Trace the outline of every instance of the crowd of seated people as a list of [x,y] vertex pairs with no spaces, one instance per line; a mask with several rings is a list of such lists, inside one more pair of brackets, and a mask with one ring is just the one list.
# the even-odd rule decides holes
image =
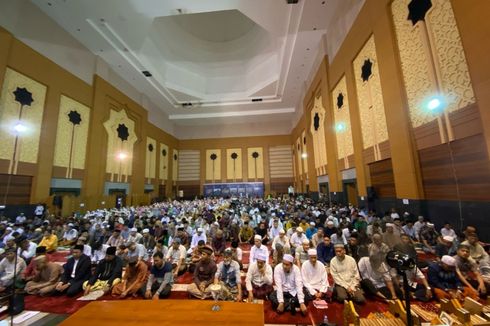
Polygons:
[[[156,300],[168,297],[177,278],[184,273],[192,273],[192,282],[187,289],[189,297],[205,299],[215,294],[222,300],[245,301],[270,300],[274,310],[280,313],[285,311],[306,313],[310,302],[323,299],[343,302],[347,299],[362,305],[366,300],[401,299],[408,295],[421,301],[449,298],[485,298],[490,285],[490,257],[480,242],[475,227],[469,226],[457,233],[449,223],[444,223],[439,230],[422,216],[416,218],[408,213],[399,215],[394,209],[381,215],[363,209],[324,202],[315,202],[306,198],[285,196],[267,199],[253,198],[217,198],[162,202],[147,206],[97,210],[64,218],[51,215],[18,216],[14,223],[2,217],[0,223],[0,293],[15,288],[22,289],[28,294],[44,296],[65,294],[69,296],[87,295],[96,290],[121,299],[132,296]],[[415,260],[415,267],[407,272],[407,287],[396,270],[387,266],[386,255],[393,249]],[[71,250],[64,266],[52,261],[52,254],[61,248]],[[243,262],[244,250],[249,252],[248,262]]]

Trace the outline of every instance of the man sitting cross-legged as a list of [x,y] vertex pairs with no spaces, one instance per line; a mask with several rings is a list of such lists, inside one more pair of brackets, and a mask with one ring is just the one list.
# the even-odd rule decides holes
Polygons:
[[62,274],[60,282],[57,285],[55,289],[55,294],[65,293],[69,296],[74,296],[82,291],[83,283],[90,278],[91,266],[91,261],[89,257],[83,254],[83,245],[74,245],[72,252],[72,256],[63,267],[64,267],[64,273]]
[[147,272],[148,268],[146,263],[142,261],[139,261],[137,256],[129,257],[128,264],[123,277],[122,282],[114,286],[112,290],[112,295],[121,297],[119,298],[124,298],[129,295],[136,296],[137,291],[146,283],[147,277]]
[[302,314],[305,315],[307,310],[303,289],[303,284],[300,270],[297,266],[293,264],[294,259],[291,255],[287,254],[283,258],[283,262],[277,265],[274,270],[274,279],[277,290],[271,293],[270,297],[273,309],[280,313],[289,310],[293,316],[296,312],[296,307],[300,307]]
[[330,272],[335,283],[334,293],[334,297],[338,301],[342,303],[346,300],[352,299],[356,303],[365,303],[365,298],[361,289],[360,288],[360,276],[354,258],[347,255],[344,245],[340,244],[335,244],[335,256],[330,263]]
[[205,299],[211,296],[211,293],[209,287],[213,283],[215,275],[217,271],[217,267],[215,263],[211,258],[213,252],[212,248],[208,246],[204,246],[201,250],[201,259],[198,263],[195,268],[193,279],[193,283],[189,285],[187,290],[190,296],[191,295],[201,299]]
[[30,281],[27,282],[25,289],[26,293],[31,294],[37,294],[43,296],[49,295],[53,292],[60,277],[63,272],[63,268],[61,265],[48,261],[45,255],[41,255],[32,259],[35,264],[35,274]]
[[224,250],[223,255],[223,261],[219,263],[217,267],[217,271],[215,275],[214,284],[221,284],[221,289],[219,297],[223,300],[235,300],[239,302],[242,300],[242,292],[240,271],[240,267],[238,262],[234,261],[232,256],[233,254],[232,250],[229,248]]
[[315,299],[313,300],[321,299],[326,296],[329,285],[327,273],[325,267],[323,263],[317,260],[317,249],[309,249],[308,252],[309,260],[304,262],[301,267],[301,271],[304,287],[304,293],[306,298],[307,296],[310,300]]
[[245,281],[244,297],[245,295],[248,299],[248,302],[252,302],[254,298],[259,299],[265,299],[273,290],[273,273],[272,268],[267,261],[267,257],[263,252],[257,255],[255,263],[251,263],[248,269]]
[[96,270],[89,280],[85,282],[83,286],[85,295],[89,294],[91,291],[102,290],[106,293],[110,291],[113,286],[117,284],[121,281],[123,263],[121,258],[116,256],[116,247],[110,247],[106,249],[105,257],[97,265]]
[[172,269],[172,265],[169,261],[164,261],[162,252],[157,252],[153,254],[153,265],[150,270],[150,274],[147,283],[140,289],[140,293],[147,299],[151,299],[156,300],[167,297],[171,294],[172,285],[174,281]]

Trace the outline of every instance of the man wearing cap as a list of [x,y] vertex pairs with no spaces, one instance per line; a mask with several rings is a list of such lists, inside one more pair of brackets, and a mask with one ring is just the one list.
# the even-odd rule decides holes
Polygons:
[[303,284],[300,270],[297,266],[293,264],[294,259],[292,255],[286,254],[283,258],[283,262],[277,265],[274,269],[274,282],[276,286],[276,290],[272,292],[269,297],[272,304],[273,309],[280,313],[286,311],[290,311],[293,316],[296,312],[296,308],[299,307],[303,315],[305,315],[307,310],[303,290]]
[[221,284],[221,290],[219,296],[220,300],[229,300],[241,302],[242,300],[242,291],[240,271],[240,267],[238,263],[232,259],[233,251],[229,248],[223,251],[223,261],[218,264],[216,273],[214,279],[214,284]]
[[164,261],[162,252],[157,252],[153,254],[153,265],[150,270],[150,274],[147,283],[140,289],[140,293],[147,299],[151,299],[156,300],[168,297],[171,292],[172,285],[174,281],[172,269],[172,263]]
[[434,228],[434,224],[432,223],[428,223],[423,227],[421,228],[419,236],[420,241],[423,243],[424,247],[424,251],[429,251],[427,252],[435,253],[435,247],[438,242],[439,236],[437,232]]
[[284,229],[282,229],[279,231],[279,235],[274,238],[272,244],[272,250],[275,250],[277,244],[279,244],[282,246],[285,253],[290,253],[290,245],[289,238],[288,238]]
[[325,235],[329,236],[330,237],[334,234],[336,233],[336,229],[335,224],[332,220],[327,220],[326,224],[326,228],[324,230]]
[[138,231],[136,227],[132,227],[134,228],[129,229],[129,234],[127,239],[126,240],[126,245],[128,245],[132,242],[137,243],[137,244],[141,243],[142,237],[143,237],[142,234],[138,233]]
[[211,292],[208,286],[212,285],[217,271],[217,267],[215,263],[211,258],[213,252],[212,248],[208,246],[204,246],[201,250],[201,259],[196,266],[193,277],[193,283],[189,285],[187,290],[190,295],[201,299],[205,299],[211,296]]
[[282,226],[279,225],[279,220],[276,218],[274,218],[272,222],[272,225],[269,231],[269,238],[275,240],[276,237],[280,235],[280,231],[283,230]]
[[166,258],[167,262],[168,261],[172,264],[173,268],[173,275],[175,279],[179,275],[184,273],[187,267],[185,263],[186,255],[186,248],[183,246],[181,244],[180,238],[174,238],[172,244],[172,245],[169,249]]
[[304,288],[304,292],[305,296],[315,300],[323,298],[327,293],[329,285],[327,273],[324,264],[317,260],[317,249],[309,249],[308,254],[309,258],[308,261],[304,262],[301,267],[301,272]]
[[254,263],[256,261],[258,253],[265,255],[268,259],[269,255],[269,251],[268,248],[264,245],[262,243],[262,237],[259,235],[255,235],[254,238],[254,247],[253,245],[250,251],[250,263]]
[[295,263],[300,269],[304,262],[308,261],[309,258],[308,251],[310,248],[310,244],[309,240],[303,240],[303,242],[301,246],[296,248],[295,257]]
[[90,259],[92,256],[92,250],[91,246],[90,246],[86,244],[87,238],[83,236],[81,236],[77,239],[76,244],[78,245],[82,245],[83,247],[83,254],[89,257]]
[[303,232],[304,232],[302,227],[297,227],[296,230],[296,232],[292,234],[290,240],[291,250],[293,254],[295,253],[296,249],[296,248],[300,247],[300,249],[302,245],[305,240],[308,240],[306,236]]
[[56,285],[60,278],[63,272],[63,268],[61,265],[51,262],[49,262],[45,255],[38,255],[32,259],[32,263],[35,265],[36,273],[27,283],[25,287],[26,293],[44,296],[51,294],[55,289]]
[[383,234],[383,242],[391,249],[393,249],[395,245],[399,243],[400,239],[399,234],[398,234],[394,231],[396,226],[392,223],[386,223],[386,230]]
[[115,285],[121,281],[122,273],[123,262],[120,258],[116,256],[116,247],[108,247],[106,250],[105,257],[97,265],[95,273],[90,277],[90,279],[83,284],[84,294],[87,295],[90,291],[103,290],[106,294]]
[[21,257],[25,260],[26,264],[29,264],[32,258],[35,256],[36,252],[37,244],[31,241],[24,237],[20,243],[20,246],[18,250],[18,254],[20,258]]
[[190,248],[190,249],[194,249],[197,245],[199,241],[199,240],[203,240],[205,244],[207,241],[207,237],[202,227],[198,227],[197,231],[192,237]]
[[155,241],[154,237],[150,234],[150,232],[148,228],[146,228],[142,230],[142,235],[141,244],[143,244],[147,249],[154,248],[156,244]]
[[55,288],[55,293],[58,294],[66,293],[69,296],[74,296],[82,291],[83,283],[90,278],[91,268],[91,263],[90,258],[83,254],[83,246],[79,245],[75,245],[72,250],[72,257],[68,259],[67,263],[63,266],[64,268],[64,272],[61,277],[61,280],[57,284]]
[[335,251],[335,256],[330,263],[330,272],[333,278],[335,284],[334,291],[334,296],[338,302],[342,303],[346,300],[352,300],[357,303],[365,303],[365,298],[361,289],[360,288],[360,277],[356,262],[353,258],[347,255],[344,245],[340,244],[336,244],[334,247]]
[[435,254],[440,258],[445,255],[453,256],[457,252],[453,249],[454,245],[454,238],[450,236],[443,236],[440,242],[436,244],[435,250]]
[[65,231],[63,235],[62,239],[59,244],[61,246],[69,246],[75,244],[76,241],[78,236],[78,231],[74,228],[74,224],[70,223],[68,223],[65,227]]
[[478,296],[476,292],[472,291],[467,287],[464,287],[456,272],[456,258],[446,255],[441,258],[441,261],[431,263],[428,268],[428,281],[430,286],[433,290],[435,296],[439,299],[461,299],[467,296],[477,300]]
[[113,286],[112,292],[112,296],[123,298],[130,296],[136,296],[138,292],[145,283],[146,285],[147,277],[148,267],[146,263],[142,261],[138,261],[137,257],[134,256],[129,258],[128,265],[124,273],[122,280],[119,284]]
[[38,245],[38,246],[42,246],[46,248],[47,252],[50,253],[56,251],[58,246],[58,239],[56,235],[54,234],[52,229],[47,229],[44,233],[44,235],[41,241]]
[[268,263],[268,257],[262,253],[259,253],[257,256],[256,262],[252,263],[249,265],[245,281],[244,297],[246,295],[248,302],[253,302],[254,298],[264,300],[273,290],[273,274],[272,267]]

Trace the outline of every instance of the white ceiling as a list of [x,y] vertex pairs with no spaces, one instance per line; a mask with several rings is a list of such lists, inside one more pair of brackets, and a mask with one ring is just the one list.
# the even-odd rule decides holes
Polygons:
[[[84,46],[108,64],[110,68],[163,112],[173,125],[173,134],[179,138],[199,138],[195,131],[204,128],[215,130],[220,137],[235,136],[240,125],[248,129],[250,135],[269,134],[273,130],[286,134],[290,132],[301,109],[302,96],[308,79],[317,68],[318,60],[331,48],[338,48],[339,44],[328,44],[328,32],[335,31],[334,42],[341,43],[364,0],[300,0],[298,4],[288,5],[285,0],[30,0],[39,8]],[[141,73],[146,70],[153,75],[148,78]]]

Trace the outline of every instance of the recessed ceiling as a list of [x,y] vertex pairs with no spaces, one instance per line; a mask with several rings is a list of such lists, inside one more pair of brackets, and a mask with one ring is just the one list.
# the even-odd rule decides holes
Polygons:
[[[212,126],[222,137],[226,136],[221,129],[233,137],[233,131],[222,127],[227,124],[250,126],[252,121],[268,121],[285,134],[289,133],[293,126],[293,119],[302,108],[301,104],[306,80],[318,63],[317,58],[326,54],[323,38],[329,25],[334,21],[346,26],[345,20],[339,18],[361,5],[365,0],[300,0],[298,4],[289,5],[285,0],[168,0],[30,0],[40,9],[92,52],[104,60],[114,71],[157,106],[173,122],[176,137],[186,138],[186,131],[193,126]],[[251,134],[271,134],[261,130],[250,130]],[[144,77],[142,71],[149,71],[152,77]]]

